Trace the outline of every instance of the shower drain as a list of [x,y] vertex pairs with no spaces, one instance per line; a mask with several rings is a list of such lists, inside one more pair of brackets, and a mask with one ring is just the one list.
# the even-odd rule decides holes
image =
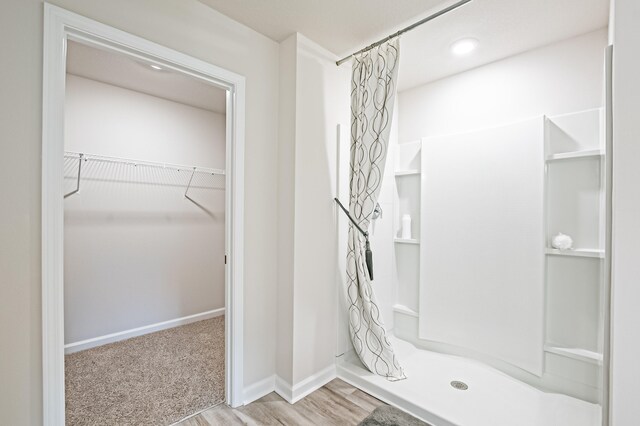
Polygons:
[[466,383],[459,381],[453,381],[450,383],[452,387],[458,390],[466,390],[468,389],[468,385]]

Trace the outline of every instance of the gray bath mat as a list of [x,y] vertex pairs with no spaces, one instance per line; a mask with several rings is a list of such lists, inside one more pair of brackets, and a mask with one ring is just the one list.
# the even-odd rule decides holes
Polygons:
[[392,406],[381,406],[377,408],[358,425],[360,426],[430,426],[430,425]]

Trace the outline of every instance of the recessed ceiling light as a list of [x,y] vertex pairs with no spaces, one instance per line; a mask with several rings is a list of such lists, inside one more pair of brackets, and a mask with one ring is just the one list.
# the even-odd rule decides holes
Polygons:
[[458,40],[451,45],[451,51],[454,55],[459,56],[467,55],[472,52],[476,48],[478,44],[478,40],[473,38],[466,38]]
[[155,64],[150,64],[150,67],[155,70],[163,70],[163,68]]

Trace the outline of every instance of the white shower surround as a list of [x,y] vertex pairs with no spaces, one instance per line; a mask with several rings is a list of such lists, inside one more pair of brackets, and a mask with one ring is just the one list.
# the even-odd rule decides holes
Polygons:
[[[498,126],[548,114],[552,115],[600,108],[603,101],[603,54],[607,41],[607,31],[603,29],[518,55],[457,75],[400,93],[396,119],[399,123],[396,139],[411,152],[411,147],[403,143],[425,137],[457,133]],[[386,322],[398,337],[416,343],[414,360],[423,359],[416,363],[409,361],[408,375],[425,370],[424,363],[436,362],[425,349],[448,352],[455,348],[451,345],[431,344],[418,338],[418,275],[407,272],[410,268],[395,265],[393,272],[393,291],[399,299],[384,300],[380,309],[393,312],[394,319]],[[406,385],[408,393],[399,391],[400,386],[393,384],[376,386],[375,377],[362,371],[357,362],[349,367],[349,352],[338,362],[338,375],[391,402],[420,416],[419,410],[430,410],[427,401],[413,402],[418,411],[412,411],[412,395],[424,394],[425,376],[420,384]],[[562,392],[574,392],[581,398],[588,400],[598,399],[597,379],[572,389],[570,383],[555,374],[567,370],[572,374],[588,374],[583,363],[547,351],[544,362],[554,373],[547,376],[551,384]],[[397,209],[393,232],[385,237],[379,234],[377,245],[385,244],[378,252],[394,247],[391,254],[395,260],[405,259],[416,264],[421,240],[406,241],[398,239],[400,213]],[[541,392],[521,382],[536,382],[533,375],[472,351],[460,351],[465,356],[472,356],[485,363],[485,368],[497,376],[506,378],[539,394]],[[396,179],[390,176],[380,196],[380,200],[390,200],[398,188],[405,190],[419,180],[412,169],[420,169],[420,164],[409,164],[411,158],[405,158],[396,167]],[[549,402],[590,407],[596,406],[565,395],[556,395],[560,398],[549,398]],[[448,394],[446,386],[435,387],[428,397]],[[451,371],[466,371],[466,363],[477,363],[468,359],[458,358],[465,362],[454,364],[460,368]],[[599,411],[588,409],[591,413],[588,417],[599,423]],[[412,217],[419,214],[419,207],[413,207],[405,201],[404,208],[413,208]],[[456,403],[452,397],[441,402],[448,406]],[[416,285],[414,289],[407,285],[407,278]],[[494,369],[498,368],[509,373],[510,377]],[[408,352],[401,351],[401,363]],[[590,362],[586,364],[590,369],[598,366]],[[436,367],[445,370],[444,364],[436,363]],[[402,274],[405,284],[401,285],[398,279]],[[377,286],[385,288],[388,283],[380,282]],[[519,403],[526,404],[527,400],[520,398]],[[390,150],[398,150],[399,145],[394,145]]]
[[[411,151],[406,142],[424,137],[452,134],[503,125],[538,116],[581,111],[601,107],[603,91],[603,54],[607,41],[607,32],[603,29],[528,52],[420,87],[399,93],[398,123],[398,139],[401,143],[393,148],[405,147]],[[410,263],[398,264],[395,272],[397,299],[391,303],[410,308],[417,316],[418,282],[406,273]],[[396,334],[408,338],[417,338],[416,318],[409,312],[396,309],[393,327]],[[407,244],[396,244],[396,262],[402,262],[411,246]],[[404,190],[410,183],[408,176],[398,180],[398,189]],[[420,213],[418,207],[412,215]],[[515,102],[522,98],[527,102]],[[386,196],[383,189],[382,198]]]
[[543,374],[544,309],[544,121],[542,117],[514,124],[475,132],[422,139],[421,217],[419,338],[468,348],[506,361],[538,376]]
[[[390,383],[383,378],[372,374],[365,370],[356,358],[348,356],[338,364],[338,374],[340,378],[363,389],[385,402],[395,405],[425,421],[436,426],[600,426],[601,406],[560,394],[549,393],[526,384],[483,363],[472,359],[422,350],[403,340],[392,338],[392,343],[409,375],[406,380]],[[468,384],[468,390],[454,389],[450,383],[455,380]]]

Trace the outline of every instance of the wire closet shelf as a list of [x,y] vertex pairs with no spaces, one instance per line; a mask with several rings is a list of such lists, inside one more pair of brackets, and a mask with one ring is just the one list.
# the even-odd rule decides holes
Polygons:
[[[225,189],[225,170],[198,166],[156,162],[67,151],[64,155],[64,161],[65,199],[79,192],[83,181],[121,183],[174,187],[183,188],[185,198],[192,200],[189,195],[189,189]],[[73,182],[73,188],[67,188]]]

